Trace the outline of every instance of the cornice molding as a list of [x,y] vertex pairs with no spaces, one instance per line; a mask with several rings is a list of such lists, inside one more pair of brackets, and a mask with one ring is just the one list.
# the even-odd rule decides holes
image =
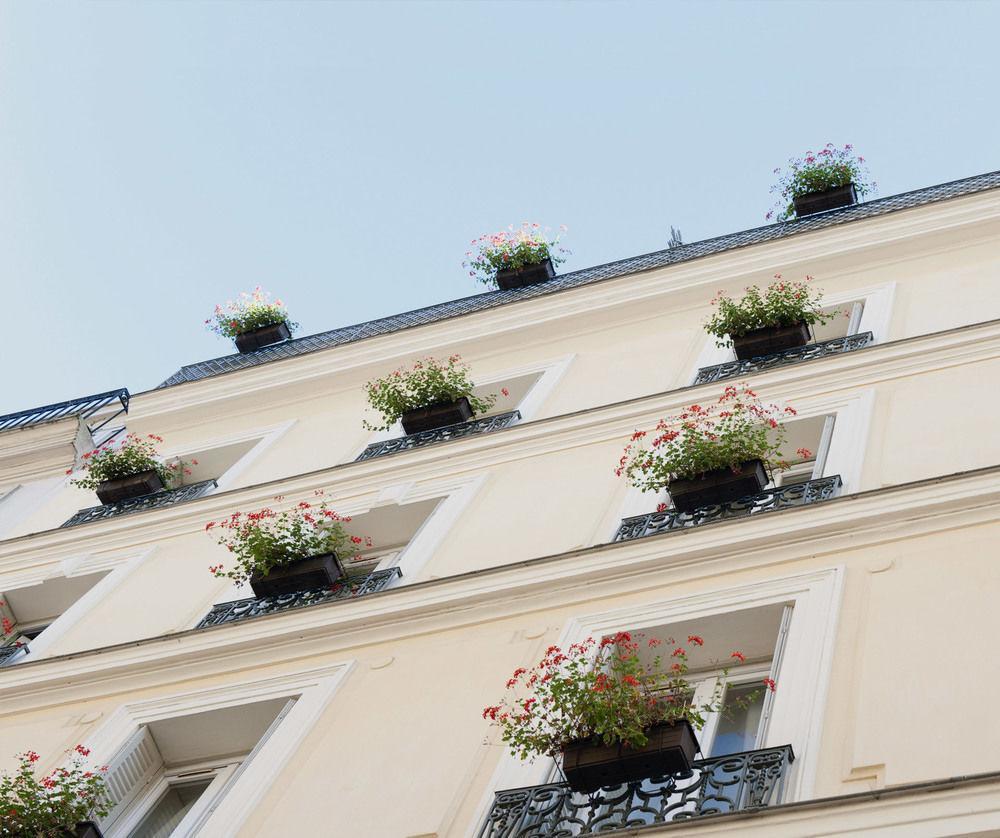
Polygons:
[[0,671],[4,712],[81,700],[121,690],[132,690],[249,668],[261,668],[322,654],[342,654],[347,649],[541,611],[551,612],[593,599],[597,590],[607,599],[663,590],[664,586],[799,561],[823,562],[837,553],[861,554],[865,547],[1000,520],[1000,465],[986,469],[841,497],[827,502],[625,542],[603,545],[400,587],[362,598],[288,611],[213,628],[188,631],[85,652],[22,663]]
[[[89,552],[118,550],[202,529],[206,521],[223,517],[237,508],[266,504],[278,493],[290,497],[305,496],[320,488],[344,498],[373,493],[392,483],[436,480],[543,454],[604,441],[622,440],[637,427],[646,427],[705,394],[718,392],[722,385],[712,382],[517,425],[487,435],[473,436],[360,462],[350,462],[316,471],[213,494],[181,504],[114,517],[71,528],[49,530],[0,541],[0,573],[22,571],[38,563],[49,564],[80,553],[81,539],[85,538]],[[773,369],[747,376],[770,399],[806,403],[813,393],[826,395],[895,379],[1000,357],[1000,319]]]
[[[601,280],[547,294],[351,342],[286,359],[136,394],[132,398],[132,415],[143,419],[236,398],[274,388],[285,388],[324,377],[344,375],[348,370],[395,363],[400,357],[449,350],[466,339],[482,342],[484,335],[496,337],[580,314],[588,315],[627,305],[643,305],[654,299],[709,287],[755,272],[771,272],[777,265],[788,271],[821,259],[851,256],[880,247],[888,249],[903,242],[918,241],[920,249],[941,250],[929,237],[961,228],[985,228],[1000,220],[1000,190],[990,190],[771,241],[747,246],[674,264]],[[884,262],[899,261],[903,256],[898,253],[882,256]]]
[[89,431],[76,415],[66,418],[0,432],[0,480],[4,485],[29,482],[63,474],[76,461],[78,445],[90,440]]

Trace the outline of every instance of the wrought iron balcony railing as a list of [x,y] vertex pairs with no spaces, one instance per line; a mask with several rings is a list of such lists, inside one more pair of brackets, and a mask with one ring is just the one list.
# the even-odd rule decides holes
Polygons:
[[874,342],[873,333],[869,331],[782,351],[745,360],[736,360],[700,369],[693,384],[698,385],[738,376],[742,376],[775,367],[797,363],[831,355],[840,354],[867,347]]
[[197,628],[218,625],[331,601],[357,598],[385,589],[393,579],[402,575],[398,566],[373,571],[366,576],[340,583],[330,588],[322,588],[301,592],[257,598],[250,598],[218,604],[198,623]]
[[518,421],[521,417],[520,411],[512,411],[466,422],[442,427],[372,444],[365,449],[356,461],[361,461],[414,448],[472,435],[488,433],[508,427]]
[[691,772],[605,788],[590,795],[571,791],[566,783],[555,783],[498,792],[478,838],[558,838],[612,833],[621,830],[775,805],[781,802],[786,777],[794,757],[791,745],[694,761]]
[[102,393],[26,410],[0,416],[0,431],[23,427],[73,416],[84,418],[91,416],[102,408],[116,401],[120,403],[120,410],[108,417],[99,425],[91,429],[92,433],[123,412],[127,412],[130,398],[129,392],[126,387]]
[[0,667],[5,665],[20,655],[24,651],[24,647],[12,643],[4,646],[0,646]]
[[60,526],[64,528],[120,515],[168,506],[202,497],[217,485],[215,480],[208,480],[173,489],[140,496],[115,503],[82,509]]
[[804,482],[778,487],[735,501],[701,507],[688,514],[669,509],[623,519],[614,538],[615,543],[648,536],[667,531],[693,527],[733,518],[745,517],[791,507],[801,506],[830,499],[838,494],[842,484],[841,475],[833,475]]

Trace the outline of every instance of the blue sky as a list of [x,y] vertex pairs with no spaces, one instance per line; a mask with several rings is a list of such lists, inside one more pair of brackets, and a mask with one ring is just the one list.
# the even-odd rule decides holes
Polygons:
[[482,291],[460,266],[469,242],[481,233],[525,220],[569,227],[567,271],[665,247],[671,223],[690,241],[763,224],[775,165],[827,141],[852,142],[868,160],[882,196],[1000,168],[999,3],[322,3],[42,2],[0,4],[0,285],[5,305],[0,413],[117,387],[148,390],[183,364],[231,353],[231,344],[203,329],[213,305],[260,283],[282,297],[307,334]]

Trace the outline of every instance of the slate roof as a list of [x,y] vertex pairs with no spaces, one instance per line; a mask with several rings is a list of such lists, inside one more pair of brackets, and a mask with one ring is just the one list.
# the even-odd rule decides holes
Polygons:
[[301,355],[371,337],[489,309],[506,304],[542,296],[604,280],[662,267],[747,246],[754,245],[1000,187],[1000,170],[920,189],[810,216],[704,240],[567,273],[541,284],[510,290],[496,290],[366,322],[295,339],[268,347],[249,354],[235,354],[184,366],[161,384],[160,388]]

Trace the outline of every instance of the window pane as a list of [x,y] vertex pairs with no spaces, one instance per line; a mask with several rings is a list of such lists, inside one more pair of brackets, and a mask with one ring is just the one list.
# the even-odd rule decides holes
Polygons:
[[172,785],[168,789],[135,830],[131,832],[129,838],[168,838],[183,818],[212,781],[208,780]]
[[[724,711],[720,719],[711,751],[711,757],[751,750],[756,747],[756,739],[763,701],[763,691],[756,683],[747,685],[734,685],[727,688]],[[744,707],[735,706],[741,701],[745,703],[755,693],[757,695]]]

